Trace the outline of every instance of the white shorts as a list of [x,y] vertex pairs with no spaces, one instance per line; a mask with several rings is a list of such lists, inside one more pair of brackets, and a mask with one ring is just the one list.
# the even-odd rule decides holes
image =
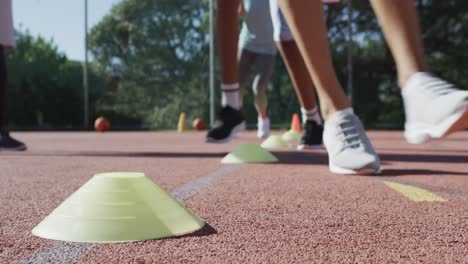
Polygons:
[[13,47],[15,46],[15,37],[13,24],[12,5],[12,0],[0,0],[0,45],[4,46]]
[[272,20],[274,32],[274,39],[276,42],[283,41],[291,41],[294,39],[292,34],[286,21],[280,9],[278,4],[278,0],[270,0],[270,12]]

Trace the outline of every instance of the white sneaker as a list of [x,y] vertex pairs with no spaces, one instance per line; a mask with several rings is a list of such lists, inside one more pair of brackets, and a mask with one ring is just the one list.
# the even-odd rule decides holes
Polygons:
[[329,159],[329,168],[331,172],[339,174],[377,174],[381,172],[380,167],[380,160],[369,140],[359,119],[354,113],[352,109],[350,108],[335,113],[326,120],[324,130],[323,141],[328,153]]
[[420,144],[425,142],[432,138],[441,138],[458,131],[468,128],[468,91],[459,90],[455,86],[428,73],[415,73],[407,82],[402,91],[403,98],[406,116],[405,131],[404,136],[409,143],[416,144]]
[[265,138],[269,136],[270,132],[270,120],[268,117],[264,118],[258,117],[258,121],[257,126],[258,127],[257,136],[259,138]]

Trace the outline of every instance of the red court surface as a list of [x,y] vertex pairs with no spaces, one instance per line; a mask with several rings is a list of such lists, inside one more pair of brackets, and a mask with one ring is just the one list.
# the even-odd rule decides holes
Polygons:
[[[223,156],[242,142],[259,142],[253,132],[242,133],[238,139],[226,144],[206,144],[203,133],[145,132],[77,133],[17,133],[13,135],[28,143],[29,150],[23,153],[0,152],[0,263],[337,263],[468,263],[468,133],[458,133],[446,140],[434,141],[420,147],[405,143],[401,132],[370,132],[370,137],[382,158],[384,171],[382,176],[345,176],[328,173],[327,156],[324,150],[297,152],[293,150],[274,152],[281,161],[275,164],[224,165],[219,162]],[[95,174],[110,171],[132,171],[143,172],[169,192],[185,191],[184,204],[208,224],[200,231],[183,237],[131,243],[104,244],[66,243],[37,238],[30,231],[59,204]],[[385,183],[398,183],[426,191],[444,201],[415,201]],[[186,192],[182,186],[196,186],[195,191]],[[204,186],[199,180],[205,179]]]

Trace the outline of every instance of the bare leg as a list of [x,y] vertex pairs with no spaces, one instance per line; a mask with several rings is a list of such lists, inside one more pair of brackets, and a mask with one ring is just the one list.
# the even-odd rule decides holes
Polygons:
[[267,91],[270,80],[274,69],[276,56],[271,54],[255,54],[254,71],[254,79],[252,84],[252,88],[255,98],[255,107],[259,116],[264,119],[268,117],[267,111],[268,105]]
[[254,58],[253,54],[248,51],[244,49],[241,49],[238,58],[239,86],[239,98],[241,109],[243,108],[243,104],[244,98],[247,94],[247,89],[245,88],[249,85],[248,82],[250,79],[252,66]]
[[424,58],[424,51],[421,32],[418,19],[418,15],[413,1],[403,0],[371,0],[372,5],[381,25],[383,31],[391,50],[397,65],[399,84],[402,88],[407,81],[415,72],[428,72],[429,68]]
[[290,27],[308,70],[316,86],[317,91],[321,104],[322,114],[326,120],[334,112],[350,107],[350,103],[344,93],[342,88],[337,79],[332,63],[327,34],[322,4],[320,0],[280,0],[279,3],[282,11]]
[[238,16],[239,0],[218,0],[217,30],[218,38],[218,46],[220,54],[222,77],[222,83],[227,84],[231,84],[238,83],[238,64],[237,60],[239,23]]
[[311,110],[315,108],[317,104],[316,103],[314,91],[314,85],[312,80],[309,75],[309,73],[295,41],[281,41],[277,42],[277,46],[286,65],[290,77],[295,89],[298,98],[302,107],[307,110]]

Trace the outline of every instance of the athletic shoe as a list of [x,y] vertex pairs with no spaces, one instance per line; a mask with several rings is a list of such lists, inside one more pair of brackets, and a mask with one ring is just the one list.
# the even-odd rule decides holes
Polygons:
[[241,131],[245,131],[247,128],[246,121],[244,120],[237,128],[233,133],[231,138],[239,138],[239,134]]
[[242,112],[233,108],[229,106],[225,106],[220,111],[214,128],[209,131],[206,138],[206,142],[221,143],[226,142],[230,140],[241,127],[244,119]]
[[306,120],[306,122],[303,126],[303,129],[301,138],[297,147],[298,150],[308,149],[319,148],[322,146],[323,128],[323,126],[316,123],[315,121],[311,120]]
[[341,174],[376,174],[380,173],[380,160],[370,142],[358,117],[354,114],[352,109],[349,108],[344,110],[337,112],[326,120],[323,137],[324,144],[327,150],[329,158],[329,168],[331,172]]
[[258,127],[257,136],[259,138],[265,138],[269,136],[270,132],[270,120],[268,117],[264,118],[258,117],[258,121],[257,126]]
[[0,150],[8,150],[23,151],[27,149],[26,145],[24,143],[17,140],[11,137],[7,131],[0,131]]
[[468,128],[468,91],[459,90],[453,85],[428,73],[415,73],[407,82],[402,91],[403,98],[406,116],[405,131],[404,135],[408,142],[414,144],[420,144],[425,142],[432,138],[441,138],[458,131]]

